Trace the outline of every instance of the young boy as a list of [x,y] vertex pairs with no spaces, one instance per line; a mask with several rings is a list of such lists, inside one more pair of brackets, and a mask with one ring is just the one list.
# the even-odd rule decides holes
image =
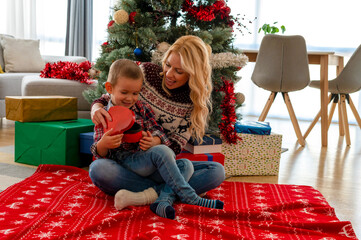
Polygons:
[[[157,182],[165,182],[159,190],[156,185],[153,187],[158,190],[159,194],[152,188],[144,190],[145,194],[151,199],[157,196],[158,198],[150,207],[153,212],[162,217],[174,219],[175,215],[175,211],[172,205],[177,194],[183,202],[190,204],[219,209],[223,209],[223,201],[203,199],[197,195],[192,187],[187,182],[193,174],[193,165],[188,159],[175,160],[175,154],[168,146],[170,143],[161,126],[159,126],[155,120],[154,113],[150,106],[137,100],[142,87],[143,79],[143,75],[141,69],[133,61],[122,59],[116,61],[111,65],[107,81],[105,87],[110,96],[110,101],[107,106],[107,110],[112,106],[124,106],[135,112],[136,121],[143,129],[143,137],[139,143],[122,143],[123,134],[112,135],[112,129],[105,133],[101,125],[95,125],[94,143],[91,148],[93,155],[97,158],[110,159],[118,162],[124,167],[141,176],[148,177]],[[145,202],[137,202],[136,195],[126,190],[119,190],[115,196],[115,207],[119,210],[130,205],[143,205]],[[148,203],[153,202],[150,199]]]

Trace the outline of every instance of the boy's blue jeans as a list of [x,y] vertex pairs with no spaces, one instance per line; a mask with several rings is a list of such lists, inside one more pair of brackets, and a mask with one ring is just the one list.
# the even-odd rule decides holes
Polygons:
[[155,188],[159,195],[164,186],[164,182],[167,182],[171,188],[179,190],[180,192],[176,191],[182,202],[188,203],[193,199],[195,199],[194,194],[201,194],[219,186],[225,178],[223,166],[216,162],[192,162],[194,172],[187,184],[188,160],[176,160],[173,151],[165,145],[158,145],[144,152],[130,153],[122,153],[123,156],[118,156],[123,160],[116,161],[108,159],[99,159],[94,161],[90,166],[89,173],[90,177],[94,184],[107,194],[114,195],[119,189],[125,189],[135,192],[139,192],[151,187]]

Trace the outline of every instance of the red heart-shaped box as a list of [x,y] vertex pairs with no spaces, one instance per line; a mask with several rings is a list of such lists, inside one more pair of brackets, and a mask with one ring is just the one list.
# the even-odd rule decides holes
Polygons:
[[[134,124],[135,122],[135,116],[134,112],[129,109],[125,107],[119,106],[114,106],[109,108],[108,113],[111,115],[112,121],[105,120],[107,121],[107,128],[104,129],[104,132],[106,132],[113,128],[112,136],[113,135],[124,133],[123,140],[123,142],[133,143],[135,142],[139,142],[139,141],[142,137],[142,132],[141,134],[142,129],[140,125],[136,124]],[[133,125],[138,125],[134,128]],[[128,130],[133,130],[131,131],[125,132]]]

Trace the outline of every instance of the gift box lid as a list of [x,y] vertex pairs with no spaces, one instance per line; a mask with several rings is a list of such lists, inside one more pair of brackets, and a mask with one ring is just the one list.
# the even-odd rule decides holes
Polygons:
[[125,107],[119,106],[112,106],[114,107],[110,107],[108,112],[112,118],[112,122],[107,120],[107,128],[104,129],[105,133],[106,132],[112,128],[113,128],[113,135],[117,134],[122,133],[131,128],[133,125],[135,121],[135,116],[134,112],[129,109]]
[[217,136],[211,134],[207,134],[205,135],[204,135],[202,144],[201,144],[195,139],[191,138],[188,142],[189,144],[194,146],[201,145],[215,145],[222,144],[222,140]]
[[80,139],[93,140],[93,138],[94,132],[87,132],[83,133],[80,133]]
[[261,135],[270,135],[271,131],[271,128],[268,122],[252,121],[237,121],[235,124],[235,130],[238,134],[239,133],[258,134]]
[[113,128],[113,132],[112,135],[123,133],[124,133],[123,139],[123,142],[134,143],[139,142],[142,137],[142,130],[141,126],[136,123],[135,122],[135,113],[129,109],[125,107],[121,106],[113,106],[109,108],[108,112],[111,116],[112,117],[112,121],[107,121],[107,128],[103,130],[106,132],[112,128]]

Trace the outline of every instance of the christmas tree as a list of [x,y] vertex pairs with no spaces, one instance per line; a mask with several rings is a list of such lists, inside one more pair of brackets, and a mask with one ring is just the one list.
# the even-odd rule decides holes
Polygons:
[[[93,90],[88,90],[83,93],[86,99],[91,102],[106,92],[104,88],[110,66],[116,59],[125,58],[143,62],[151,62],[161,64],[162,55],[175,40],[184,35],[195,35],[199,37],[212,48],[211,62],[212,66],[212,78],[214,90],[212,94],[213,111],[210,117],[209,126],[209,132],[221,132],[223,136],[230,138],[233,130],[233,124],[236,120],[235,110],[240,104],[235,101],[234,85],[239,79],[237,73],[246,63],[248,59],[233,47],[234,31],[246,29],[245,25],[241,24],[238,18],[231,15],[231,10],[224,0],[205,0],[201,1],[183,0],[121,0],[114,7],[114,13],[108,24],[108,41],[102,44],[101,56],[96,61],[95,68],[100,71],[97,88]],[[230,142],[237,141],[233,138]]]

